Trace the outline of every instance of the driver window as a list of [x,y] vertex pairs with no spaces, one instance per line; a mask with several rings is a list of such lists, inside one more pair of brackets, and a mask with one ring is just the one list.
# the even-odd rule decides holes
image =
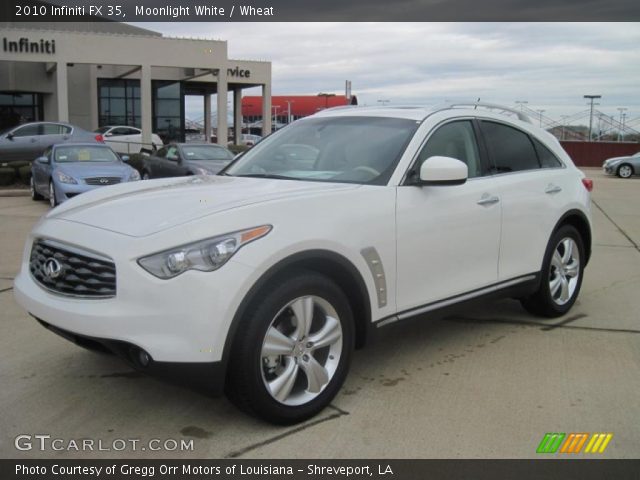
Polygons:
[[473,128],[471,121],[466,120],[448,123],[437,129],[429,138],[426,144],[422,149],[418,157],[417,170],[421,167],[423,162],[427,159],[433,156],[444,156],[454,158],[467,164],[469,178],[479,177],[483,175],[478,148]]
[[178,156],[177,147],[173,146],[167,149],[166,158],[169,160],[178,160]]
[[12,135],[15,137],[36,136],[41,134],[40,124],[29,124],[14,131]]

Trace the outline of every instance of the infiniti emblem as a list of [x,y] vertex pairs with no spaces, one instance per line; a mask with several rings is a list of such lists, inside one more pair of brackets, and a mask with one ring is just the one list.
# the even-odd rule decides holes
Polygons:
[[102,184],[106,184],[110,181],[106,178],[102,178],[98,181]]
[[50,257],[45,261],[43,269],[44,273],[48,278],[53,280],[57,278],[61,275],[63,271],[62,266],[58,260],[52,257]]

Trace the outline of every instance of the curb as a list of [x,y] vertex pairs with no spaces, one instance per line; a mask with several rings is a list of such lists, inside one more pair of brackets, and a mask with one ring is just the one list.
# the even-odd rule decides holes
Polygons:
[[0,197],[15,197],[30,196],[30,191],[27,189],[0,189]]

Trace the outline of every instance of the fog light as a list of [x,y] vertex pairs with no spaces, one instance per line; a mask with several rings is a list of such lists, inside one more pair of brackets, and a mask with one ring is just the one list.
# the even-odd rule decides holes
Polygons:
[[143,350],[139,350],[138,355],[138,359],[141,366],[146,367],[148,366],[151,360],[151,358],[148,353]]

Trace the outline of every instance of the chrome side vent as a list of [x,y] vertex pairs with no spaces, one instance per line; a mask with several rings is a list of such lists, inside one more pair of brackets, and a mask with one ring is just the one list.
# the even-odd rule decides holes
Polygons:
[[381,308],[387,305],[387,292],[386,279],[382,262],[378,253],[374,247],[368,247],[361,250],[361,254],[367,263],[371,272],[376,289],[378,307]]

